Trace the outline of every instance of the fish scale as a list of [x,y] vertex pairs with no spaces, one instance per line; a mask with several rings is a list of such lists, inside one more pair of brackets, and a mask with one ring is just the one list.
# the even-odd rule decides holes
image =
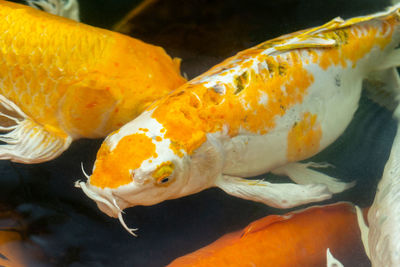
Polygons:
[[[138,115],[154,100],[170,92],[185,81],[179,73],[179,60],[172,60],[162,48],[150,45],[130,37],[106,30],[89,26],[67,19],[42,12],[29,7],[0,0],[0,74],[0,95],[4,96],[3,103],[8,100],[15,108],[15,112],[29,121],[36,123],[41,135],[35,136],[37,144],[27,147],[20,147],[13,157],[8,150],[4,153],[0,145],[0,158],[27,163],[44,162],[32,148],[40,149],[46,160],[54,158],[67,148],[72,140],[80,138],[96,138],[103,137]],[[54,140],[55,144],[64,143],[63,148],[56,144],[57,149],[48,149],[42,144],[43,140]],[[22,144],[27,136],[20,136],[19,141]],[[51,142],[45,144],[51,147]]]

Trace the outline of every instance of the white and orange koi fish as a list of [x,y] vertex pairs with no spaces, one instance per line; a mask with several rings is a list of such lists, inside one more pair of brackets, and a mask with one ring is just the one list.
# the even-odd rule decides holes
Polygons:
[[[169,95],[156,102],[138,117],[107,137],[98,153],[93,172],[86,183],[77,182],[87,196],[96,201],[99,208],[110,216],[118,217],[125,227],[121,214],[123,209],[137,205],[152,205],[168,199],[172,199],[196,193],[207,188],[215,186],[234,196],[264,203],[273,207],[286,208],[330,198],[333,193],[341,192],[354,184],[342,182],[307,167],[326,167],[313,163],[297,163],[320,152],[340,136],[351,121],[359,103],[363,80],[368,79],[380,80],[385,79],[381,89],[398,90],[398,77],[395,67],[400,64],[400,50],[396,49],[400,41],[400,6],[395,6],[385,12],[344,20],[337,18],[321,26],[276,38],[239,53],[185,84]],[[271,172],[288,175],[295,183],[274,184],[261,180],[248,180],[243,178],[261,174]]]
[[72,140],[80,138],[96,138],[103,137],[117,129],[137,116],[155,100],[165,95],[185,82],[179,73],[179,62],[172,60],[162,48],[153,46],[121,34],[93,27],[10,2],[0,1],[0,132],[0,141],[7,143],[0,145],[0,159],[9,159],[16,162],[29,163],[43,162],[55,158],[69,147]]

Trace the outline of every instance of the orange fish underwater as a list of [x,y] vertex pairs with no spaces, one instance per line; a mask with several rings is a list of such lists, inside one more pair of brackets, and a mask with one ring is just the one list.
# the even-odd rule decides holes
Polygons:
[[3,133],[0,138],[5,144],[0,145],[0,159],[9,159],[16,162],[35,163],[53,159],[67,149],[72,141],[79,138],[96,138],[103,137],[137,116],[151,103],[186,81],[179,74],[179,60],[172,60],[163,49],[115,32],[93,27],[37,10],[26,6],[0,0],[0,129]]
[[357,216],[353,205],[343,202],[331,205],[310,207],[302,211],[292,212],[282,216],[274,215],[267,216],[252,223],[242,230],[237,232],[228,234],[209,245],[194,252],[174,260],[168,267],[193,266],[199,267],[204,266],[253,266],[290,267],[299,266],[316,267],[327,266],[327,248],[338,259],[345,259],[346,263],[354,263],[350,266],[361,266],[361,261],[369,262],[364,252],[357,221]]

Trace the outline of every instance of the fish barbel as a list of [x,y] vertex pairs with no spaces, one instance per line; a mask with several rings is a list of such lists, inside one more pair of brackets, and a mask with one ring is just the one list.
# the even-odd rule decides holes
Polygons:
[[[77,182],[76,186],[81,187],[86,195],[96,201],[99,208],[110,216],[117,217],[126,228],[121,213],[123,209],[137,205],[152,205],[168,199],[172,199],[196,193],[207,188],[215,186],[234,196],[263,203],[278,208],[286,208],[330,198],[334,194],[350,188],[355,183],[345,183],[311,168],[328,167],[328,164],[306,163],[297,162],[315,155],[337,139],[344,131],[352,119],[358,105],[364,80],[368,80],[369,90],[385,91],[397,96],[400,87],[396,66],[400,65],[400,23],[399,4],[383,12],[345,20],[337,18],[321,26],[281,36],[241,52],[217,65],[202,75],[188,82],[167,96],[157,101],[138,117],[107,137],[99,150],[92,174],[86,182]],[[262,180],[249,180],[244,178],[262,174],[268,172],[286,175],[296,183],[272,183]]]
[[26,6],[0,0],[0,129],[3,133],[0,137],[0,141],[7,143],[0,146],[0,159],[9,159],[16,162],[29,163],[43,162],[54,158],[67,149],[72,140],[80,138],[96,138],[103,137],[139,115],[149,104],[184,83],[185,79],[179,75],[179,60],[172,60],[163,49],[115,32],[89,26],[67,19],[49,14]]

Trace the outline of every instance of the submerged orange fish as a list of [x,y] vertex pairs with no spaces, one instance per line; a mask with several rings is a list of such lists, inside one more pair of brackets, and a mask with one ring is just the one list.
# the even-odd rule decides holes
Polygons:
[[[228,194],[279,208],[286,208],[327,199],[351,186],[314,169],[330,165],[298,162],[315,155],[334,142],[344,131],[351,121],[359,103],[364,81],[368,80],[375,92],[386,91],[393,95],[399,95],[400,82],[396,67],[400,65],[400,4],[382,12],[346,20],[337,18],[321,26],[282,36],[241,52],[180,87],[172,93],[156,102],[138,117],[107,137],[98,152],[92,175],[84,182],[77,182],[87,196],[95,200],[99,208],[110,216],[118,217],[123,225],[122,209],[139,205],[153,205],[165,200],[190,195],[211,187],[219,187]],[[262,180],[251,180],[245,179],[268,172],[289,176],[296,183],[272,183]]]
[[21,214],[17,213],[9,207],[5,206],[0,203],[0,266],[9,267],[31,266],[33,261],[36,261],[44,256],[39,246],[37,246],[27,238],[27,228]]
[[0,266],[11,266],[15,267],[20,266],[27,266],[27,263],[23,259],[23,255],[22,251],[23,249],[20,243],[21,238],[19,233],[11,231],[4,231],[0,229]]
[[225,235],[213,243],[194,252],[174,260],[168,267],[193,266],[255,266],[288,267],[299,266],[316,267],[327,266],[326,260],[327,248],[338,260],[347,258],[346,262],[361,266],[359,260],[369,261],[364,253],[354,207],[349,203],[338,203],[333,205],[311,207],[301,211],[292,212],[282,216],[274,215],[267,216],[252,223],[243,230]]
[[0,0],[0,131],[6,132],[0,136],[0,141],[7,143],[0,146],[0,159],[9,159],[16,162],[35,163],[53,159],[68,148],[72,140],[80,138],[96,138],[103,137],[137,116],[151,103],[180,85],[186,80],[179,75],[179,60],[172,60],[163,49],[117,33],[93,27],[17,4]]

